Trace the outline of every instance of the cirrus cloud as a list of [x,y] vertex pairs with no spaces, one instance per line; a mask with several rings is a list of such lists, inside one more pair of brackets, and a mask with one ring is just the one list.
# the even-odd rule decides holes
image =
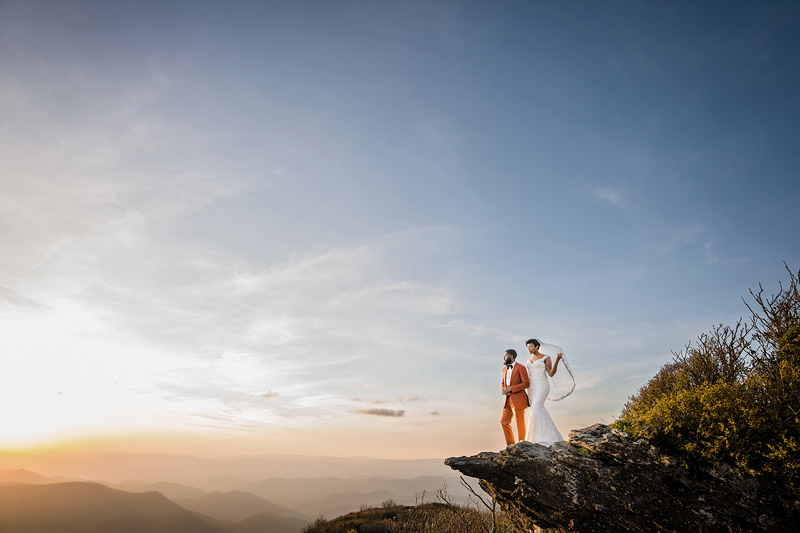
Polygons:
[[393,417],[402,417],[406,414],[404,410],[396,410],[384,408],[372,408],[370,409],[361,409],[350,411],[355,414],[374,416]]
[[627,209],[626,203],[621,193],[613,188],[593,185],[582,188],[583,193],[598,201],[610,204],[614,206]]

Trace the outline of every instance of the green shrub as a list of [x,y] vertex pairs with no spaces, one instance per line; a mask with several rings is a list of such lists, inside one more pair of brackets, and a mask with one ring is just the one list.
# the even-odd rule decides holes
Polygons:
[[763,470],[800,495],[800,296],[798,278],[788,267],[790,286],[767,298],[759,284],[759,292],[750,291],[756,305],[746,304],[752,315],[749,325],[740,321],[733,327],[720,325],[699,337],[697,344],[677,353],[650,381],[628,400],[615,426],[683,455],[686,465],[705,459],[725,461],[743,468]]

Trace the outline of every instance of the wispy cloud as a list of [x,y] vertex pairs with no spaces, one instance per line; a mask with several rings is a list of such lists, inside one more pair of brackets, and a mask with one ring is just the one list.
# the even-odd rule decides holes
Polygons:
[[455,320],[451,320],[437,324],[437,327],[449,329],[471,336],[481,336],[486,335],[489,331],[486,327],[479,325],[469,323],[461,319],[457,319]]
[[658,258],[671,255],[678,251],[687,247],[692,247],[696,250],[699,245],[707,235],[707,229],[703,224],[683,223],[678,223],[673,225],[662,225],[651,227],[646,229],[643,245],[649,253]]
[[703,246],[704,258],[705,263],[710,264],[731,264],[740,263],[748,261],[747,257],[733,258],[723,258],[718,255],[715,249],[715,241],[711,240],[705,242]]
[[619,208],[628,209],[629,207],[622,194],[617,190],[613,188],[593,185],[589,185],[581,189],[582,192],[596,201],[607,203]]
[[370,409],[362,409],[349,411],[356,414],[372,416],[391,417],[402,417],[406,414],[404,410],[397,410],[382,408],[374,408]]
[[364,400],[357,398],[353,398],[352,400],[353,402],[364,403],[376,404],[377,405],[389,403],[389,401],[387,400],[374,399],[368,400]]
[[379,399],[363,400],[359,398],[354,398],[350,401],[357,402],[375,404],[377,405],[391,403],[410,403],[423,402],[428,401],[423,398],[419,396],[414,396],[407,398],[399,396],[391,400]]
[[[26,353],[31,378],[45,390],[30,386],[30,396],[62,389],[58,367],[48,363],[50,350],[33,350],[30,336],[45,330],[75,371],[72,380],[88,391],[98,390],[98,368],[107,368],[109,383],[119,379],[124,385],[112,400],[81,411],[114,410],[120,401],[134,409],[140,404],[140,420],[161,412],[158,422],[167,425],[168,412],[197,416],[216,411],[218,424],[244,425],[298,419],[298,412],[311,406],[335,413],[354,387],[370,383],[368,375],[384,372],[374,353],[416,353],[425,340],[410,333],[429,317],[445,316],[456,308],[452,292],[443,284],[405,279],[393,267],[405,257],[439,253],[438,240],[451,241],[452,228],[411,228],[352,246],[341,246],[261,264],[202,243],[177,241],[169,236],[202,207],[236,191],[206,176],[177,176],[162,181],[117,179],[102,165],[91,179],[78,168],[61,167],[64,183],[43,178],[56,172],[56,162],[37,173],[42,180],[3,177],[4,194],[0,198],[0,244],[15,251],[0,268],[4,283],[0,290],[5,322],[25,322],[6,340],[13,357]],[[361,413],[379,416],[403,416],[403,411],[387,410]],[[105,341],[95,349],[82,338],[88,334]],[[266,407],[264,399],[281,400],[281,410]],[[20,379],[26,380],[27,370],[20,368]],[[314,372],[298,361],[313,363]],[[395,401],[421,401],[397,396]],[[19,160],[20,174],[27,162]]]

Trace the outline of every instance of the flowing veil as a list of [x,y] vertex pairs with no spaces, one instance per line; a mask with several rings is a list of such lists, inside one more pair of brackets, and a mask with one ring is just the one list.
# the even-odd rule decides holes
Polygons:
[[558,401],[563,399],[570,395],[574,390],[576,385],[572,371],[563,348],[542,342],[539,348],[540,353],[550,356],[552,364],[554,363],[558,352],[562,353],[562,358],[559,364],[559,367],[554,377],[548,376],[551,387],[548,401]]

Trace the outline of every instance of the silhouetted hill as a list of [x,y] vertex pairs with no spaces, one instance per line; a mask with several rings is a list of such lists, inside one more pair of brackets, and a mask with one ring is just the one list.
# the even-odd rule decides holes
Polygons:
[[267,513],[271,515],[296,518],[304,522],[311,521],[309,517],[292,509],[271,503],[249,492],[237,491],[231,491],[226,493],[214,492],[199,498],[172,498],[176,503],[189,510],[205,514],[222,520],[237,521],[256,513]]
[[70,482],[89,482],[100,483],[114,489],[122,490],[127,492],[140,493],[155,491],[160,492],[172,500],[183,498],[202,498],[208,495],[208,491],[185,485],[175,483],[159,482],[153,483],[137,480],[130,480],[119,483],[112,483],[105,481],[58,477],[47,477],[26,469],[0,469],[0,482],[8,482],[32,484],[46,484]]
[[39,484],[58,483],[72,481],[78,481],[74,478],[54,477],[46,477],[26,469],[0,469],[0,482],[28,483],[29,484]]
[[161,493],[171,500],[176,501],[179,499],[193,499],[204,498],[208,496],[208,492],[197,488],[175,483],[159,482],[155,483],[133,482],[129,482],[123,483],[111,483],[103,482],[103,484],[115,489],[136,493],[140,493],[152,491],[156,491]]
[[98,483],[70,482],[38,485],[8,483],[0,484],[0,530],[4,533],[143,533],[227,533],[231,530],[211,524],[156,492],[138,494],[112,489]]

